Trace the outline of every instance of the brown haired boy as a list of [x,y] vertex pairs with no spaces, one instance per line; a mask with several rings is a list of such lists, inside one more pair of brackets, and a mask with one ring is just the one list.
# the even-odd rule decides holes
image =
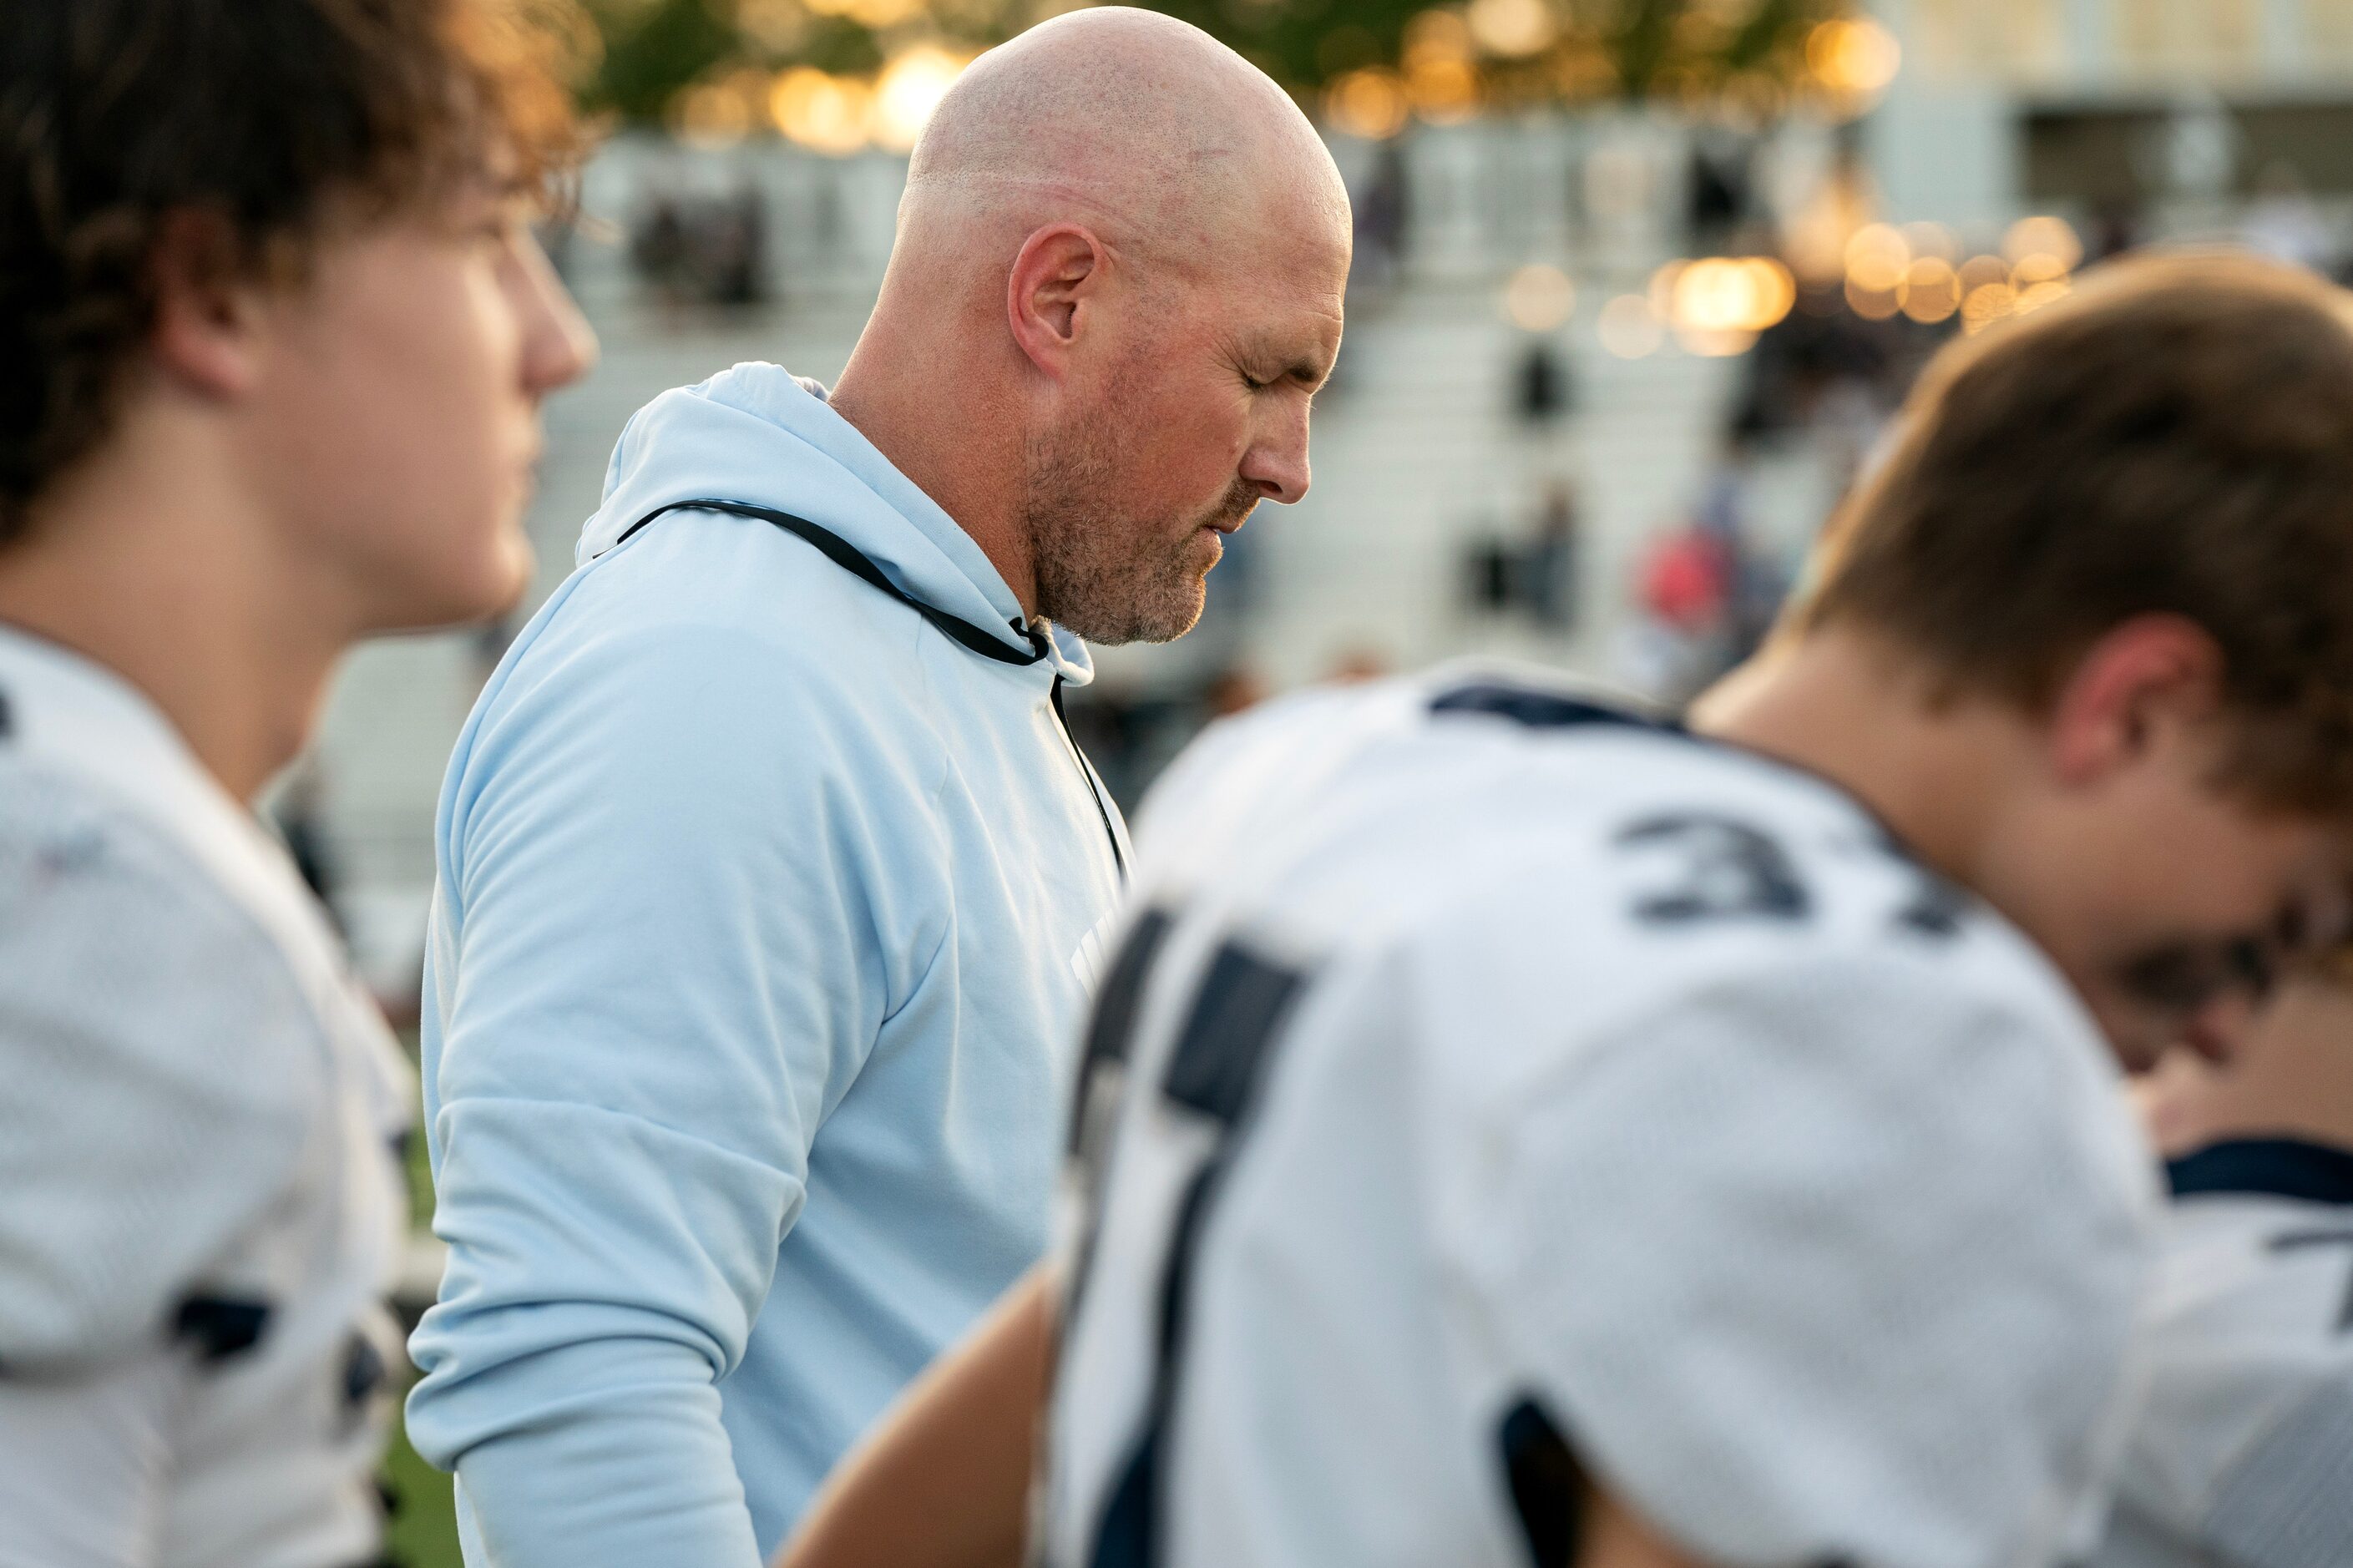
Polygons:
[[305,742],[335,660],[363,635],[474,619],[505,609],[524,586],[529,554],[520,529],[543,395],[585,368],[591,339],[522,226],[531,197],[569,149],[563,96],[533,58],[536,37],[479,0],[19,0],[0,9],[0,1563],[345,1568],[374,1554],[384,1372],[397,1351],[380,1307],[404,1211],[390,1147],[409,1116],[404,1067],[280,850],[262,835],[246,803]]
[[[2181,1028],[2216,1048],[2267,986],[2277,940],[2295,937],[2305,912],[2277,891],[2298,858],[2337,848],[2353,800],[2353,297],[2301,270],[2226,253],[2147,257],[2095,275],[2066,307],[1968,342],[1936,360],[1912,397],[1893,452],[1834,520],[1814,589],[1793,606],[1776,647],[1703,701],[1699,721],[1789,723],[1838,753],[1881,753],[1881,767],[1919,791],[1984,841],[1977,863],[1943,865],[2026,926],[2069,973],[2129,1067],[2147,1066]],[[2164,789],[2102,787],[2117,759],[2167,754]]]
[[2156,1221],[2147,1159],[2113,1081],[2180,1037],[2227,1058],[2280,964],[2335,921],[2353,789],[2353,329],[2342,292],[2254,260],[2194,256],[2116,266],[2046,311],[1947,351],[1915,395],[1892,454],[1840,517],[1816,584],[1768,648],[1668,731],[1523,678],[1447,676],[1290,700],[1210,732],[1144,815],[1138,919],[1105,984],[1081,1094],[1085,1226],[1067,1308],[1049,1279],[1025,1286],[841,1475],[785,1559],[797,1568],[1012,1563],[1023,1549],[1031,1422],[1050,1392],[1039,1561],[1081,1565],[1949,1563],[2051,1563],[2089,1544],[2126,1412],[2126,1352]]

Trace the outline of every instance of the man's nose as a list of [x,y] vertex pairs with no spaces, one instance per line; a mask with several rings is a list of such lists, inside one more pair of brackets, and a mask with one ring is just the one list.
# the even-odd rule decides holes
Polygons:
[[1256,488],[1264,498],[1284,505],[1295,502],[1306,494],[1311,481],[1306,421],[1303,416],[1294,426],[1253,443],[1240,466],[1240,478]]
[[1247,452],[1242,452],[1242,481],[1267,499],[1288,507],[1308,490],[1308,399],[1284,398],[1273,410],[1261,410],[1261,423]]

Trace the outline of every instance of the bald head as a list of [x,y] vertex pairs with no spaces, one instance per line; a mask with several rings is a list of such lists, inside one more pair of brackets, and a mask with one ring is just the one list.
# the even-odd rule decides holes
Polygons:
[[1015,234],[1060,219],[1087,221],[1111,242],[1182,264],[1227,251],[1235,240],[1288,237],[1345,246],[1348,228],[1346,193],[1319,136],[1288,95],[1256,67],[1197,27],[1154,12],[1098,6],[1051,19],[980,58],[943,100],[914,151],[902,211],[902,247],[941,238],[968,244],[976,230]]

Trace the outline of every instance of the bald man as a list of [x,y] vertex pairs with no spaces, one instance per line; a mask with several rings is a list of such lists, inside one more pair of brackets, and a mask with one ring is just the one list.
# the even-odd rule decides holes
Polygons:
[[462,733],[441,800],[423,1032],[429,1135],[449,1268],[412,1348],[425,1374],[408,1411],[417,1449],[459,1475],[461,1535],[473,1565],[755,1568],[850,1441],[1043,1250],[1077,1026],[1129,854],[1117,811],[1059,722],[1059,689],[1091,677],[1083,641],[1167,640],[1194,624],[1223,536],[1260,503],[1305,492],[1309,404],[1337,352],[1349,239],[1345,192],[1315,132],[1271,81],[1198,30],[1143,12],[1098,8],[1051,22],[982,58],[946,98],[916,151],[881,300],[831,397],[772,364],[745,363],[648,405],[624,432],[574,574],[515,643]]

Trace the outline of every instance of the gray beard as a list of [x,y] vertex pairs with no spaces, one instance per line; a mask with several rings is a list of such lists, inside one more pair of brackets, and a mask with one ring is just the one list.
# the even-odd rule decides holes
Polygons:
[[1024,524],[1031,552],[1039,613],[1088,641],[1103,645],[1171,641],[1193,628],[1206,602],[1205,574],[1196,563],[1199,526],[1246,514],[1257,495],[1240,480],[1217,508],[1189,524],[1168,519],[1144,520],[1123,514],[1113,501],[1119,492],[1109,453],[1065,448],[1035,452]]
[[1038,599],[1040,614],[1090,642],[1108,646],[1139,642],[1164,643],[1183,636],[1198,622],[1207,597],[1204,578],[1181,553],[1163,546],[1141,557],[1121,554],[1110,535],[1115,527],[1097,516],[1080,521],[1065,513],[1041,530],[1032,530]]

